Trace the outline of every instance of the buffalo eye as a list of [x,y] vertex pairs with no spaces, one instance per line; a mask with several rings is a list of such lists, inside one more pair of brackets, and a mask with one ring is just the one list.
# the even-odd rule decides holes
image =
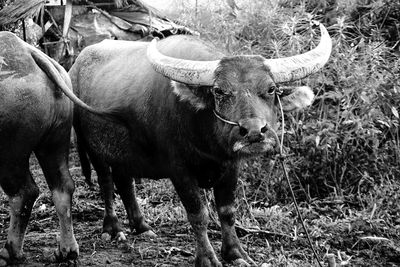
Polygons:
[[275,86],[271,86],[267,91],[268,94],[271,95],[275,93],[277,91],[277,87]]
[[218,87],[214,87],[213,90],[216,95],[220,95],[221,96],[226,94],[222,89]]
[[218,87],[214,87],[213,90],[215,97],[219,99],[225,99],[230,97],[231,95],[232,97],[232,93],[228,91],[222,90],[222,89]]

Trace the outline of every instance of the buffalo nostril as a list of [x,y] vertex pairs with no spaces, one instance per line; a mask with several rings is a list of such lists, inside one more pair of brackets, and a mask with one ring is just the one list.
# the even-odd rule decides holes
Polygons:
[[244,127],[240,126],[239,129],[239,134],[242,136],[246,136],[248,132],[248,130]]
[[265,133],[268,129],[268,128],[269,127],[265,126],[261,128],[261,133]]
[[263,133],[259,132],[257,133],[253,133],[249,134],[247,138],[248,138],[248,141],[252,143],[261,142],[266,139],[265,138],[265,137]]

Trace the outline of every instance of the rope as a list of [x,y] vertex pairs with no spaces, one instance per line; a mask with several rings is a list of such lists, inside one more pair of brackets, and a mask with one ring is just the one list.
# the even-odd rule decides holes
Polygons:
[[[296,211],[300,220],[310,246],[317,261],[319,266],[322,267],[321,261],[313,245],[311,240],[307,229],[305,225],[304,220],[300,212],[296,198],[292,187],[289,178],[284,160],[285,160],[285,156],[283,152],[284,129],[285,124],[283,110],[281,102],[279,95],[277,95],[277,97],[280,109],[281,115],[282,126],[281,136],[281,140],[278,139],[279,147],[279,157],[282,168],[289,187]],[[273,129],[272,131],[274,134],[276,139],[278,138],[277,134]]]
[[222,121],[228,124],[236,126],[240,126],[238,122],[234,122],[224,118],[223,117],[219,112],[214,109],[213,112],[216,117]]

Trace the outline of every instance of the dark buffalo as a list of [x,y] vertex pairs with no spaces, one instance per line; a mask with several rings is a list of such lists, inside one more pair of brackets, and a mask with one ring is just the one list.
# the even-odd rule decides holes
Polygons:
[[[241,265],[255,264],[242,248],[235,232],[235,190],[237,185],[239,165],[242,158],[264,154],[274,154],[278,144],[275,131],[277,127],[277,87],[279,83],[297,80],[317,71],[328,61],[331,49],[331,40],[325,28],[321,25],[321,42],[316,48],[304,54],[278,59],[266,59],[261,56],[229,56],[197,38],[189,36],[173,36],[157,42],[104,41],[83,50],[69,73],[77,96],[90,106],[112,113],[118,117],[115,121],[105,120],[79,108],[75,109],[74,126],[77,134],[80,154],[85,163],[85,150],[96,170],[105,201],[104,232],[125,239],[113,208],[113,197],[114,183],[125,205],[131,229],[138,233],[150,231],[150,227],[145,223],[135,199],[131,177],[170,178],[185,208],[197,242],[195,266],[221,266],[207,236],[208,213],[201,197],[200,188],[213,188],[222,231],[222,258],[226,261]],[[309,87],[283,88],[281,98],[284,111],[298,110],[311,104],[313,93]],[[91,175],[86,164],[85,175]]]
[[0,252],[0,267],[16,261],[22,257],[23,242],[26,229],[33,205],[39,194],[39,190],[33,179],[29,170],[29,160],[31,153],[35,153],[51,191],[61,228],[59,250],[57,254],[59,260],[70,259],[75,259],[79,253],[78,245],[74,237],[71,216],[71,198],[75,187],[68,170],[68,157],[70,136],[72,125],[72,103],[65,94],[83,107],[90,108],[84,105],[72,92],[70,79],[67,73],[60,65],[40,51],[24,42],[12,33],[6,32],[0,32],[0,185],[9,198],[10,210],[10,224],[6,245]]

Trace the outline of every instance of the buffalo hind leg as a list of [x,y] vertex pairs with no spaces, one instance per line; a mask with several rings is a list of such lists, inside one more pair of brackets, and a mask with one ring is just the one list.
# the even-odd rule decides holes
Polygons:
[[221,251],[223,259],[228,262],[232,262],[236,266],[256,266],[255,262],[251,259],[241,246],[240,242],[235,230],[235,207],[234,203],[235,199],[235,194],[237,182],[237,169],[228,167],[222,175],[222,179],[220,181],[214,188],[214,193],[218,215],[221,223],[222,239],[222,247]]
[[207,234],[207,230],[209,219],[208,211],[203,202],[200,191],[195,179],[191,179],[190,177],[182,177],[178,178],[172,178],[172,182],[187,213],[188,220],[194,232],[197,244],[196,247],[195,267],[222,267],[221,263],[217,258],[209,240]]
[[39,190],[29,171],[28,158],[24,159],[23,167],[16,163],[10,163],[14,165],[13,170],[10,170],[10,166],[0,166],[0,185],[9,198],[10,212],[10,224],[6,243],[3,249],[0,250],[0,266],[4,266],[18,261],[22,259],[23,253],[22,246],[23,248],[24,237],[33,205],[39,194]]
[[133,184],[133,179],[129,176],[125,175],[120,171],[124,168],[112,166],[112,173],[113,179],[119,194],[124,204],[127,214],[131,231],[136,234],[143,234],[150,236],[157,236],[152,230],[150,226],[146,223],[142,214],[139,206],[136,199]]
[[89,153],[90,159],[98,177],[98,181],[102,195],[105,207],[104,217],[103,222],[103,229],[102,240],[109,240],[115,237],[119,241],[126,241],[126,238],[120,223],[119,223],[114,207],[114,186],[112,177],[109,165],[95,156]]
[[75,261],[79,255],[79,248],[74,235],[72,221],[72,196],[75,188],[74,183],[68,169],[68,160],[69,142],[65,142],[64,146],[57,142],[57,145],[52,144],[40,148],[35,151],[35,154],[43,171],[45,177],[50,190],[52,193],[52,197],[59,220],[60,228],[60,240],[58,250],[55,254],[57,261]]
[[86,144],[83,138],[82,130],[79,125],[80,125],[79,114],[76,109],[75,111],[74,109],[73,129],[75,132],[76,142],[76,146],[79,157],[80,160],[82,173],[85,178],[85,180],[90,189],[93,190],[95,189],[91,176],[91,167],[86,148]]
[[85,181],[88,186],[89,186],[90,190],[94,190],[95,188],[94,184],[91,177],[91,168],[89,159],[84,148],[85,146],[83,141],[80,136],[77,136],[76,140],[77,144],[77,149],[81,165],[81,167],[82,173],[85,178]]

